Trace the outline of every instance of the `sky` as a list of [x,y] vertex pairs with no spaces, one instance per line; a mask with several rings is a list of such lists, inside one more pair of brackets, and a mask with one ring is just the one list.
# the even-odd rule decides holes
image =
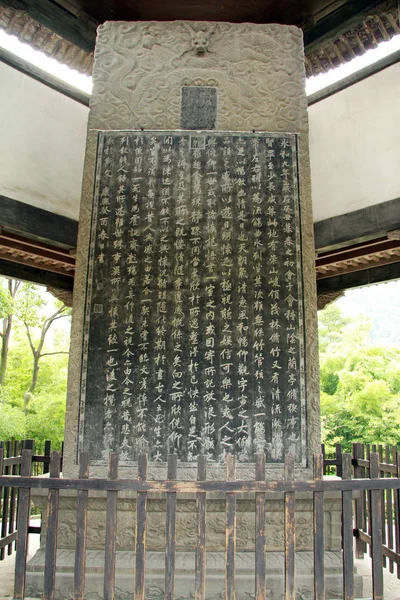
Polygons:
[[386,346],[395,346],[400,348],[400,280],[396,280],[385,283],[382,283],[349,290],[346,291],[344,296],[335,302],[345,315],[352,318],[356,318],[361,315],[370,319],[372,323],[371,336],[371,343]]
[[[54,59],[48,57],[43,53],[32,48],[27,44],[22,43],[14,36],[10,36],[0,29],[0,46],[12,52],[18,56],[75,87],[89,94],[91,93],[92,85],[91,77],[79,73],[60,63]],[[306,94],[310,95],[330,85],[387,56],[400,49],[400,34],[393,37],[390,41],[381,43],[377,48],[367,52],[362,56],[356,58],[349,62],[326,73],[307,79],[306,86]]]

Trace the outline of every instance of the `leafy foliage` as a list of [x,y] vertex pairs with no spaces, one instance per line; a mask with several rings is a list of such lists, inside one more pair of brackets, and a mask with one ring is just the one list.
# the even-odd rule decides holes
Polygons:
[[65,412],[68,362],[69,326],[56,327],[59,318],[70,315],[70,310],[66,308],[38,286],[24,283],[19,288],[13,300],[12,307],[14,319],[4,383],[0,388],[0,439],[34,439],[38,450],[42,450],[45,439],[51,439],[53,448],[60,448],[64,435]]
[[46,304],[46,300],[41,293],[39,287],[30,283],[23,283],[19,292],[15,310],[16,315],[21,322],[33,327],[37,327],[43,322],[46,317],[41,311]]
[[323,427],[323,440],[329,453],[336,443],[342,443],[346,451],[350,451],[352,442],[357,441],[367,443],[400,444],[400,349],[395,347],[377,346],[371,344],[372,320],[361,316],[352,319],[344,316],[337,306],[331,305],[321,312],[319,318],[320,345],[321,401],[321,412]]
[[0,286],[0,319],[4,319],[13,312],[14,304],[12,296],[8,288],[4,284]]

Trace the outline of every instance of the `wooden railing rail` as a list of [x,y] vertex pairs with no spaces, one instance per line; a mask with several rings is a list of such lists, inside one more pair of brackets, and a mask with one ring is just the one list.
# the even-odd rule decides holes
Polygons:
[[[389,571],[393,574],[396,564],[397,576],[400,580],[400,491],[387,485],[389,481],[397,481],[400,476],[400,454],[395,446],[372,446],[372,452],[371,447],[360,444],[353,444],[353,453],[354,476],[364,478],[368,475],[377,481],[385,482],[385,486],[377,490],[371,491],[361,490],[355,504],[355,520],[356,556],[361,559],[368,550],[373,559],[373,563],[376,564],[376,557],[380,554],[383,567],[389,567]],[[380,536],[380,549],[377,545],[377,531]]]
[[[168,480],[147,480],[147,456],[143,455],[138,459],[138,476],[134,479],[118,479],[118,455],[110,454],[109,478],[89,478],[89,462],[87,454],[82,454],[79,479],[60,478],[60,456],[58,452],[52,452],[49,478],[31,477],[32,450],[22,450],[21,475],[4,475],[0,477],[0,486],[6,489],[17,489],[19,493],[18,529],[14,599],[24,599],[25,593],[26,557],[31,489],[48,489],[44,600],[53,600],[55,588],[59,492],[66,489],[77,491],[77,533],[75,555],[74,600],[83,600],[85,579],[86,531],[88,500],[91,490],[104,490],[107,499],[104,577],[104,599],[114,600],[116,548],[116,533],[118,513],[118,491],[129,490],[137,492],[136,531],[135,598],[144,599],[146,571],[146,553],[147,495],[151,492],[164,492],[166,496],[165,597],[171,600],[174,596],[175,558],[175,535],[178,494],[195,493],[197,528],[195,558],[195,600],[205,600],[206,564],[206,493],[215,492],[224,493],[226,500],[226,549],[225,592],[228,599],[235,600],[236,564],[236,494],[250,493],[255,505],[255,597],[259,600],[266,598],[266,555],[265,492],[280,492],[284,494],[284,564],[285,600],[294,600],[296,596],[296,493],[309,491],[313,498],[314,552],[314,583],[315,599],[324,599],[324,520],[323,507],[325,494],[334,491],[341,492],[343,517],[342,541],[343,555],[343,598],[354,599],[353,535],[371,548],[373,569],[373,599],[383,599],[383,559],[387,558],[390,564],[400,567],[399,510],[400,477],[380,477],[380,452],[369,452],[368,470],[371,477],[352,478],[352,461],[361,457],[361,447],[357,447],[352,454],[342,453],[342,480],[323,478],[322,455],[314,456],[314,479],[310,481],[295,481],[294,457],[286,458],[285,481],[265,481],[265,456],[256,455],[256,475],[254,480],[236,480],[235,457],[227,455],[226,480],[207,480],[206,461],[201,455],[198,460],[197,480],[181,481],[177,479],[177,458],[173,455],[168,458]],[[382,516],[388,505],[389,493],[395,546],[391,548],[383,542]],[[357,463],[355,469],[367,469]],[[396,465],[400,466],[399,458],[396,452]],[[353,524],[353,503],[355,499],[355,507]]]
[[[0,487],[0,501],[1,507],[0,511],[1,519],[0,548],[0,560],[4,560],[6,553],[10,556],[15,548],[17,536],[16,524],[18,512],[18,491],[14,488],[9,488],[5,487],[3,491]],[[0,474],[11,475],[15,476],[21,474],[22,457],[21,453],[23,449],[33,449],[33,440],[25,440],[20,442],[14,441],[0,442]]]
[[[0,442],[0,453],[1,457],[0,466],[0,475],[10,476],[17,476],[21,475],[22,460],[22,451],[28,449],[32,451],[31,470],[30,475],[48,474],[50,465],[51,445],[50,441],[45,441],[43,454],[34,454],[35,445],[33,440],[28,439],[20,441],[13,440],[5,442]],[[6,555],[11,555],[15,549],[15,544],[17,537],[17,521],[19,506],[19,502],[18,489],[13,487],[5,487],[0,490],[0,560],[4,560]],[[27,533],[40,533],[42,527],[30,525]],[[60,469],[62,464],[62,454],[61,452],[60,463]]]

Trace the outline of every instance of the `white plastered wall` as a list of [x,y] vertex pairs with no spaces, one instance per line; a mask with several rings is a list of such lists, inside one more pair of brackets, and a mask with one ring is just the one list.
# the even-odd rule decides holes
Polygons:
[[314,221],[320,221],[400,197],[400,63],[396,64],[309,107],[311,171]]
[[78,220],[88,112],[88,108],[41,83],[0,62],[0,194],[49,211]]
[[[400,197],[400,62],[309,107],[311,166],[314,220],[319,221]],[[88,108],[0,62],[0,194],[78,220]]]

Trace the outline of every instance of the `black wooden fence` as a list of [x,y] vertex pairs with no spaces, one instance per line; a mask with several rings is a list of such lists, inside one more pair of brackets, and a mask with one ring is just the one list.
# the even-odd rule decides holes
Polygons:
[[[24,599],[31,489],[48,489],[46,548],[43,600],[53,600],[55,586],[59,493],[63,490],[77,490],[75,563],[74,578],[74,600],[83,600],[85,580],[86,530],[89,491],[102,490],[107,496],[106,536],[104,572],[104,600],[114,600],[118,492],[130,490],[137,493],[134,600],[144,600],[145,590],[146,556],[147,494],[154,492],[166,493],[165,588],[165,598],[171,600],[174,596],[175,564],[175,535],[177,494],[195,494],[197,527],[196,545],[195,600],[205,600],[206,564],[206,493],[224,492],[226,500],[226,547],[225,588],[227,600],[235,600],[236,547],[236,500],[238,492],[255,501],[255,599],[266,599],[266,541],[268,533],[265,516],[265,492],[279,492],[284,494],[284,512],[285,600],[296,600],[296,530],[295,525],[296,493],[309,491],[313,496],[314,555],[314,600],[323,600],[325,596],[324,557],[324,494],[335,491],[341,493],[342,513],[343,598],[354,599],[354,563],[353,536],[357,538],[357,552],[361,553],[369,546],[372,558],[373,599],[383,600],[383,566],[388,559],[391,570],[396,564],[398,578],[400,565],[399,512],[400,488],[400,462],[398,453],[384,458],[393,461],[383,463],[379,452],[370,452],[367,456],[363,445],[355,445],[353,455],[342,453],[341,462],[342,478],[323,478],[323,455],[314,456],[314,479],[310,481],[294,481],[294,457],[287,457],[285,481],[265,481],[265,455],[256,455],[256,477],[251,481],[236,480],[235,460],[233,456],[226,456],[226,480],[207,480],[206,461],[201,455],[198,460],[196,481],[177,481],[177,460],[175,455],[169,456],[167,480],[147,480],[147,455],[142,455],[138,462],[138,477],[134,479],[118,479],[118,454],[110,454],[108,479],[89,478],[89,456],[85,453],[81,454],[79,479],[60,478],[60,455],[56,451],[51,454],[49,478],[32,477],[32,450],[22,450],[21,474],[0,476],[0,486],[7,490],[17,489],[19,494],[14,599]],[[389,539],[390,527],[395,537]]]
[[[46,441],[44,445],[44,450],[43,454],[34,454],[35,445],[33,440],[21,440],[23,441],[11,440],[13,441],[0,442],[0,448],[2,451],[0,455],[0,475],[10,475],[17,476],[21,474],[22,452],[25,449],[32,451],[32,460],[31,475],[38,476],[49,472],[51,449],[51,441]],[[0,489],[0,518],[1,522],[0,543],[0,561],[5,559],[6,554],[11,555],[15,549],[17,534],[16,526],[18,513],[18,487],[4,487],[4,489]],[[40,533],[41,527],[29,526],[28,533]]]

